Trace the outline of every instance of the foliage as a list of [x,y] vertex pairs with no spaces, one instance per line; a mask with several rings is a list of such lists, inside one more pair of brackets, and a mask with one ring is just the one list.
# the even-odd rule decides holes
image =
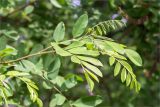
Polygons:
[[[144,83],[148,81],[142,75],[142,68],[134,67],[143,65],[142,59],[145,60],[143,69],[146,70],[148,61],[145,55],[141,58],[137,51],[144,55],[145,49],[149,49],[142,45],[140,39],[137,39],[141,32],[140,27],[134,26],[143,23],[142,21],[137,22],[131,17],[137,17],[140,15],[141,11],[135,16],[129,14],[135,11],[129,8],[133,5],[136,8],[142,8],[144,2],[142,4],[134,0],[124,1],[126,0],[118,1],[114,0],[108,1],[100,1],[107,4],[109,11],[103,6],[99,8],[99,1],[69,0],[50,0],[46,1],[44,0],[40,1],[34,0],[21,1],[17,0],[14,1],[10,0],[1,0],[0,13],[1,28],[0,35],[0,105],[31,106],[48,106],[52,107],[56,106],[71,107],[115,106],[119,105],[124,106],[133,106],[131,102],[136,96],[143,95],[143,91],[145,91]],[[119,7],[119,16],[128,19],[128,24],[119,18],[100,22],[102,20],[107,20],[106,16],[111,15],[116,10],[119,4],[124,5],[126,11],[125,11]],[[152,21],[157,22],[156,10],[153,5],[146,11],[151,11],[155,16]],[[129,28],[133,25],[133,33],[131,33],[129,37],[124,36],[124,32],[127,32]],[[116,85],[120,80],[130,89],[134,90],[133,92],[123,88],[123,85]],[[150,24],[153,23],[145,21],[144,26],[146,26],[148,30],[153,29]],[[123,95],[123,98],[119,102],[115,102],[117,97]],[[155,28],[154,31],[148,33],[148,35],[155,34],[153,33],[159,31]],[[135,103],[135,106],[143,105],[143,100],[142,103]],[[109,79],[114,76],[118,80]],[[107,89],[107,97],[103,94]],[[136,44],[135,43],[140,43],[134,47],[130,47]],[[123,99],[129,102],[124,104]],[[106,100],[112,103],[105,104]],[[125,96],[131,96],[132,93],[132,98],[128,98]],[[121,43],[126,43],[129,47]],[[135,39],[131,40],[132,35]],[[90,96],[86,96],[88,92]],[[130,6],[127,7],[127,2]],[[89,7],[94,7],[93,10]],[[139,92],[142,87],[142,92]],[[83,14],[80,16],[76,14]],[[83,9],[87,11],[85,13]]]

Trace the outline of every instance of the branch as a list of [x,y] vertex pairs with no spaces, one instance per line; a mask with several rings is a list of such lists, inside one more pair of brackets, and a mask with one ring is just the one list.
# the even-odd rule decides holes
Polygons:
[[17,59],[4,62],[0,62],[0,64],[7,64],[20,61],[34,56],[47,54],[56,52],[54,50],[50,51],[45,51],[52,47],[53,46],[50,46],[36,53],[24,56]]

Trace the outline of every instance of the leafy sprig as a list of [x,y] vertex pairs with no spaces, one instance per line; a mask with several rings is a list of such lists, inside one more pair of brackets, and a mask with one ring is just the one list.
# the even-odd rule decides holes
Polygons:
[[[47,82],[54,84],[51,79],[57,78],[59,69],[61,65],[60,61],[59,56],[66,57],[70,57],[72,62],[81,65],[82,69],[83,69],[83,73],[90,88],[90,91],[93,91],[94,87],[94,80],[99,83],[99,78],[104,77],[99,67],[104,67],[100,60],[97,59],[98,56],[106,55],[109,56],[109,62],[110,66],[114,66],[114,76],[120,75],[122,83],[126,81],[126,86],[130,86],[130,90],[134,88],[138,93],[141,87],[139,82],[137,81],[136,76],[131,66],[128,62],[128,59],[136,65],[138,66],[142,66],[142,60],[140,56],[136,51],[129,49],[124,45],[116,42],[112,39],[104,36],[108,33],[116,30],[121,29],[126,25],[122,21],[118,20],[110,20],[98,23],[98,24],[92,27],[87,30],[86,29],[88,22],[88,14],[83,14],[85,15],[80,16],[73,27],[72,33],[73,39],[68,40],[64,40],[65,36],[65,26],[63,22],[60,22],[55,29],[53,36],[54,42],[50,43],[49,47],[32,54],[27,55],[23,57],[12,60],[6,61],[1,60],[0,64],[4,65],[9,64],[14,65],[14,63],[21,61],[22,65],[27,67],[28,65],[34,69],[28,68],[25,69],[32,73],[23,73],[23,69],[21,69],[21,63],[19,68],[14,68],[20,71],[8,71],[0,75],[0,93],[2,96],[0,98],[4,99],[5,104],[8,105],[7,100],[8,96],[6,93],[8,89],[13,90],[6,86],[9,86],[3,82],[7,78],[5,77],[17,78],[25,83],[29,91],[31,100],[38,103],[40,107],[43,105],[42,102],[38,96],[38,88],[35,84],[31,79],[27,78],[28,75],[36,74],[41,77]],[[31,62],[23,60],[37,55],[49,54],[52,53],[59,55],[55,60],[55,65],[51,72],[46,72],[43,68],[39,69]],[[0,58],[2,59],[7,56],[16,55],[16,50],[12,47],[8,46],[0,48]],[[56,105],[62,105],[65,101],[65,97],[61,94],[62,93],[58,90],[59,94],[53,96],[57,99],[63,99],[63,103],[57,102]],[[40,60],[37,65],[38,66],[42,65],[42,61]],[[79,101],[72,103],[74,105],[78,105]],[[65,87],[73,87],[75,84],[71,85]],[[58,86],[62,86],[62,83],[59,83]],[[53,85],[56,90],[58,89]],[[77,75],[76,78],[80,78]],[[69,102],[71,107],[72,104]],[[67,81],[63,83],[66,84]],[[55,100],[52,101],[55,102]],[[42,72],[39,71],[44,71]]]

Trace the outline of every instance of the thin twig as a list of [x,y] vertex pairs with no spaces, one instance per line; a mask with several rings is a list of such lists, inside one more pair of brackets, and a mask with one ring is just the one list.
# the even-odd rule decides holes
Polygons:
[[41,50],[40,52],[43,52],[53,47],[51,46],[50,46],[46,48]]
[[23,57],[17,59],[4,62],[0,62],[0,64],[7,64],[19,61],[26,59],[30,57],[37,56],[37,55],[41,55],[45,54],[54,53],[56,51],[46,51],[44,52],[38,52],[33,54],[27,55]]

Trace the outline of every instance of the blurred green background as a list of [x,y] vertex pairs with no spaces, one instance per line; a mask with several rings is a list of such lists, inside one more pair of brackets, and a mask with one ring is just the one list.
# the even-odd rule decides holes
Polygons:
[[[65,23],[66,31],[66,39],[72,38],[71,35],[72,27],[76,20],[81,14],[88,13],[89,19],[89,26],[95,25],[99,22],[112,19],[116,19],[123,20],[127,25],[126,27],[118,31],[109,33],[105,36],[112,38],[119,43],[124,44],[132,48],[137,50],[140,54],[143,60],[143,67],[137,67],[133,66],[135,73],[142,86],[141,90],[138,94],[128,88],[123,84],[119,81],[119,77],[113,78],[113,68],[108,65],[108,57],[105,56],[100,58],[105,65],[102,69],[104,76],[96,86],[96,87],[92,94],[87,91],[86,83],[80,83],[64,94],[68,99],[75,100],[80,97],[93,94],[96,95],[101,95],[104,101],[98,107],[160,107],[160,1],[158,0],[57,0],[56,3],[49,0],[0,0],[0,36],[6,36],[8,44],[11,45],[20,51],[18,58],[19,57],[29,53],[34,46],[42,47],[48,45],[49,42],[53,41],[52,37],[53,35],[54,29],[59,22],[62,21]],[[79,72],[80,66],[74,65],[66,58],[63,62],[60,71],[60,75],[64,76],[70,73],[81,75]],[[40,88],[40,96],[44,102],[44,107],[48,106],[51,96],[55,92],[47,89]],[[38,82],[38,87],[42,87],[40,80],[38,78],[34,80]]]

